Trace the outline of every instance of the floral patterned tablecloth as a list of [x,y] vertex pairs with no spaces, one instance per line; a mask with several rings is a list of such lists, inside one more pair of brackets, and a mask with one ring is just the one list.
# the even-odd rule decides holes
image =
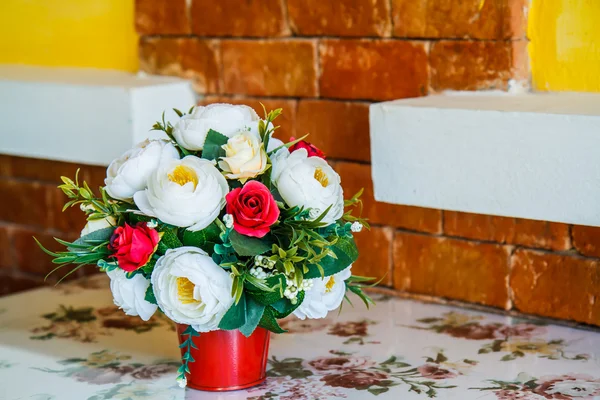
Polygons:
[[70,400],[141,399],[253,399],[406,399],[434,398],[452,399],[600,399],[600,333],[538,323],[451,307],[381,297],[376,307],[369,313],[358,303],[355,308],[345,305],[341,314],[333,313],[325,320],[302,321],[291,319],[282,324],[291,333],[273,337],[269,363],[269,378],[264,385],[246,391],[223,393],[206,393],[178,387],[174,379],[179,363],[177,341],[173,326],[168,319],[157,314],[147,323],[125,315],[113,305],[105,276],[98,276],[56,287],[37,290],[0,299],[0,399]]

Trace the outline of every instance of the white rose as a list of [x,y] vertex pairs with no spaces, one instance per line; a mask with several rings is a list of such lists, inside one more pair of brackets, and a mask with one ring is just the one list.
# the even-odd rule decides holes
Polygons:
[[225,196],[229,190],[226,180],[211,161],[193,156],[187,156],[182,159],[164,163],[149,177],[147,189],[136,193],[134,197],[134,202],[143,214],[157,218],[166,223],[180,227],[187,227],[192,231],[202,230],[215,220],[225,204]]
[[182,117],[174,127],[173,134],[177,142],[183,147],[189,150],[202,150],[208,131],[211,129],[224,135],[230,137],[238,133],[243,130],[247,130],[257,131],[259,118],[255,111],[251,107],[244,105],[236,105],[215,103],[207,106],[199,106],[194,109],[193,113]]
[[176,148],[170,141],[164,140],[145,140],[126,152],[119,158],[111,162],[107,170],[107,176],[105,180],[105,187],[108,194],[113,198],[126,201],[130,201],[135,193],[146,188],[148,178],[157,168],[160,163],[166,160],[174,160],[179,159],[179,154]]
[[268,143],[267,152],[270,152],[284,145],[284,142],[279,139],[272,137],[271,137]]
[[134,316],[138,316],[145,321],[148,321],[157,310],[158,306],[145,300],[145,294],[151,282],[140,274],[136,274],[132,279],[127,279],[125,271],[118,268],[106,273],[110,279],[110,288],[112,292],[115,304],[124,311],[126,315]]
[[351,266],[329,277],[311,279],[312,287],[305,291],[305,297],[301,304],[293,313],[302,320],[306,318],[312,319],[325,318],[328,312],[338,308],[341,304],[344,298],[346,290],[345,282],[351,275]]
[[216,264],[208,254],[197,247],[182,247],[170,250],[156,262],[151,278],[155,297],[161,309],[169,318],[178,323],[191,325],[197,332],[206,332],[217,330],[221,319],[234,302],[231,292],[233,281],[229,273]]
[[111,216],[103,219],[91,220],[88,221],[82,230],[80,236],[82,237],[91,233],[102,229],[116,226],[116,221],[114,217]]
[[325,223],[330,224],[342,217],[344,208],[343,192],[339,175],[330,167],[326,161],[318,157],[309,157],[306,149],[298,149],[291,153],[286,149],[281,149],[271,158],[273,169],[271,177],[281,196],[289,207],[297,206],[311,209],[311,216],[317,217],[329,207],[331,208],[323,219]]
[[267,167],[267,155],[263,145],[258,135],[250,132],[243,132],[230,138],[223,148],[227,154],[219,162],[219,167],[226,173],[226,177],[230,179],[239,179],[243,182],[249,178],[253,178],[265,171]]

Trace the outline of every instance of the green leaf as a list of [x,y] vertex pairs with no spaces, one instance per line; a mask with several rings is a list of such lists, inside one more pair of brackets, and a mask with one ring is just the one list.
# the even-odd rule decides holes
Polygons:
[[221,149],[223,145],[227,144],[228,138],[220,133],[210,129],[205,140],[202,153],[202,158],[210,160],[217,160],[221,157],[225,156],[225,150]]
[[217,224],[213,223],[209,225],[209,226],[202,230],[194,232],[187,230],[184,231],[182,241],[184,246],[191,246],[198,247],[210,254],[214,253],[214,245],[220,242],[220,238],[219,238],[221,231]]
[[103,242],[109,241],[115,229],[114,227],[107,227],[90,233],[80,238],[73,242],[74,245],[77,245],[73,248],[68,248],[69,252],[78,253],[77,247],[81,245],[99,244]]
[[243,326],[246,322],[246,296],[242,295],[239,302],[237,304],[233,304],[223,317],[219,324],[219,328],[223,330],[233,330],[238,329]]
[[239,329],[244,336],[249,337],[254,331],[258,325],[263,315],[265,309],[264,305],[258,303],[251,298],[253,297],[248,297],[246,300],[246,316],[245,318],[246,322]]
[[265,283],[269,288],[273,288],[275,290],[269,291],[261,290],[249,282],[248,287],[248,293],[252,296],[253,300],[262,305],[270,305],[283,298],[283,292],[286,287],[286,282],[284,274],[277,274],[265,279]]
[[288,332],[281,328],[278,323],[274,314],[272,306],[267,306],[264,310],[262,317],[258,325],[270,331],[278,334]]
[[297,302],[294,306],[289,299],[283,298],[276,302],[271,305],[272,310],[275,318],[280,319],[286,317],[296,310],[302,303],[304,299],[305,295],[305,291],[299,291],[297,298]]
[[177,236],[175,227],[171,229],[166,229],[163,231],[163,235],[159,243],[157,251],[160,254],[165,254],[168,249],[172,249],[184,246]]
[[152,304],[155,304],[156,306],[157,302],[154,293],[152,284],[150,284],[147,289],[145,295],[145,300]]
[[157,259],[152,258],[142,267],[142,271],[143,271],[145,275],[150,276],[156,264],[157,260]]
[[241,256],[254,256],[263,254],[271,250],[272,244],[268,239],[264,238],[260,239],[242,235],[235,231],[232,231],[229,236],[230,241],[236,253]]
[[[323,277],[331,276],[343,270],[355,262],[358,257],[358,250],[352,237],[339,237],[336,243],[330,247],[337,258],[328,255],[319,262],[323,270]],[[310,271],[304,275],[304,279],[309,279],[321,277],[321,273],[319,269],[318,265],[312,264],[308,266]]]
[[389,388],[382,387],[384,388],[369,388],[368,391],[369,392],[372,394],[377,396],[377,395],[388,392],[389,390]]

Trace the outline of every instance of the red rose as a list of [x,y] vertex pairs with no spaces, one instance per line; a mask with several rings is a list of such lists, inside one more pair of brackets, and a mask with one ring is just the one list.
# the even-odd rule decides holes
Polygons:
[[[325,154],[318,148],[312,144],[306,141],[302,140],[297,143],[289,147],[290,153],[298,149],[306,149],[308,153],[308,157],[316,156],[326,160]],[[290,139],[292,142],[296,140],[293,136]]]
[[249,181],[241,188],[234,189],[226,195],[227,204],[226,209],[227,213],[233,215],[234,226],[234,230],[239,233],[248,236],[260,238],[264,237],[270,230],[270,226],[278,220],[280,212],[276,202],[273,196],[265,185],[257,181]]
[[134,271],[146,265],[156,250],[160,237],[157,231],[148,227],[146,223],[141,222],[133,227],[126,223],[125,226],[118,227],[114,232],[110,240],[109,249],[115,252],[112,256],[117,259],[120,268],[128,272]]

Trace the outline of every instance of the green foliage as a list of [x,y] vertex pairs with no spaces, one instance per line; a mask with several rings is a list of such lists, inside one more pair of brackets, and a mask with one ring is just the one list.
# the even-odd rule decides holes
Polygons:
[[152,284],[150,284],[147,289],[145,295],[145,300],[152,304],[155,304],[156,306],[157,302],[156,297],[155,297]]
[[209,224],[209,226],[202,230],[193,232],[188,230],[184,230],[182,237],[182,242],[184,246],[191,246],[198,247],[210,254],[213,253],[215,244],[220,243],[220,237],[221,231],[216,223]]
[[[351,199],[345,200],[344,205],[347,208],[351,208],[341,217],[345,221],[354,222],[358,222],[362,224],[365,228],[370,229],[370,225],[368,224],[367,219],[360,217],[362,213],[363,209],[363,201],[359,198],[363,195],[364,188],[361,188]],[[353,209],[356,207],[359,211],[359,217],[352,216]]]
[[246,300],[245,322],[239,329],[244,336],[249,337],[254,331],[262,318],[265,308],[265,306],[253,300],[252,296],[248,296]]
[[77,170],[74,181],[66,176],[60,176],[63,184],[58,186],[69,199],[62,208],[63,213],[68,208],[79,204],[88,216],[88,220],[95,220],[104,219],[110,217],[114,217],[118,220],[120,215],[127,210],[127,205],[125,203],[111,199],[103,188],[99,189],[101,197],[97,197],[89,186],[84,180],[80,186],[79,179],[79,170]]
[[264,308],[264,312],[260,320],[259,326],[277,334],[288,332],[286,330],[282,329],[279,325],[275,316],[274,310],[270,305]]
[[[356,276],[353,275],[345,281],[346,287],[346,291],[349,291],[357,295],[363,302],[367,308],[376,303],[364,292],[364,288],[372,287],[380,283],[383,278],[376,282],[375,283],[375,278]],[[350,300],[346,296],[346,300],[351,304]],[[370,283],[367,285],[364,283]]]
[[303,275],[306,279],[331,276],[343,270],[355,262],[358,257],[358,251],[354,239],[351,237],[340,237],[330,248],[334,255],[335,256],[329,255],[322,259],[318,265],[309,265],[309,271]]
[[[247,279],[251,276],[247,277],[246,284],[247,293],[256,303],[264,305],[270,305],[282,299],[286,286],[286,280],[284,274],[278,274],[270,277],[261,282],[256,279]],[[263,284],[260,286],[256,285],[259,282]]]
[[272,245],[272,241],[270,241],[268,237],[262,238],[256,238],[242,235],[235,231],[231,231],[229,235],[229,239],[236,253],[240,256],[249,256],[249,257],[263,254],[270,250]]
[[100,261],[109,256],[111,252],[108,248],[108,241],[114,228],[106,228],[86,235],[72,243],[56,238],[55,239],[58,243],[66,247],[68,251],[58,252],[54,252],[47,249],[34,237],[37,244],[45,253],[53,257],[52,263],[59,265],[46,275],[46,278],[53,273],[67,265],[71,264],[76,265],[73,269],[66,273],[57,283],[57,284],[81,268],[86,265],[95,265]]
[[271,310],[275,318],[279,319],[287,317],[299,307],[303,301],[305,296],[305,291],[299,291],[296,304],[292,304],[290,300],[286,298],[283,298],[272,304],[271,305]]
[[190,326],[188,326],[184,332],[180,335],[183,337],[187,336],[186,340],[183,341],[179,347],[184,350],[182,357],[182,365],[178,369],[178,375],[177,380],[181,380],[185,379],[185,374],[190,372],[189,367],[189,363],[196,361],[191,354],[191,348],[198,349],[196,345],[193,342],[193,338],[201,335]]
[[259,134],[262,140],[264,148],[267,149],[270,138],[272,134],[280,126],[274,126],[273,121],[284,111],[280,108],[267,112],[265,106],[261,103],[264,113],[264,120],[259,120],[258,128]]
[[221,320],[219,324],[219,329],[226,330],[233,330],[238,329],[243,326],[246,322],[246,296],[242,295],[238,303],[234,303],[225,314]]
[[210,129],[208,133],[203,147],[202,158],[210,160],[217,160],[221,157],[225,157],[225,150],[221,147],[227,143],[228,137],[220,133]]
[[175,228],[163,227],[165,228],[159,229],[163,234],[157,248],[157,253],[162,255],[166,253],[167,250],[184,246],[181,241],[177,235],[177,229]]

